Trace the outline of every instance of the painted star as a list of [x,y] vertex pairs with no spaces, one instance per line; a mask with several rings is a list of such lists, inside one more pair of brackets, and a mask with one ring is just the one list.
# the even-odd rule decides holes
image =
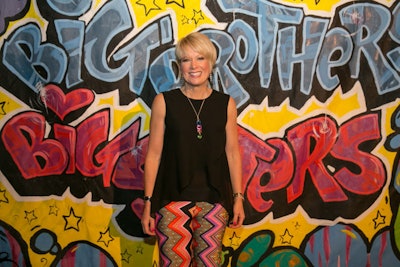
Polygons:
[[53,214],[53,215],[57,216],[58,214],[58,210],[59,210],[57,206],[54,204],[55,205],[50,205],[49,208],[49,215]]
[[190,19],[188,17],[184,16],[183,15],[181,21],[182,25],[187,24],[189,24]]
[[0,190],[0,202],[9,203],[9,201],[6,195],[6,190]]
[[179,1],[175,0],[167,0],[166,3],[166,4],[170,4],[174,3],[181,7],[181,8],[185,8],[184,3],[184,1],[182,0]]
[[100,236],[98,240],[96,241],[98,242],[102,242],[104,243],[106,247],[108,247],[110,242],[114,240],[114,238],[110,235],[109,228],[104,232],[100,232]]
[[136,250],[136,253],[143,254],[143,247],[139,244]]
[[32,211],[25,211],[25,219],[28,220],[29,224],[34,220],[38,219],[37,218],[34,214],[34,213],[33,209]]
[[231,240],[231,246],[237,246],[241,245],[239,243],[240,237],[238,236],[236,236],[236,232],[234,232],[232,236],[233,237],[228,238]]
[[293,237],[294,236],[290,234],[288,230],[289,229],[285,229],[285,230],[284,234],[280,236],[281,238],[282,245],[283,244],[291,244],[291,241]]
[[204,18],[201,10],[199,11],[193,10],[194,14],[192,18],[192,21],[193,19],[196,25],[197,25],[200,20],[204,20]]
[[78,216],[75,215],[73,208],[71,208],[70,211],[69,215],[63,215],[63,217],[66,223],[64,227],[64,230],[75,229],[73,230],[79,231],[79,224],[82,219],[82,217]]
[[122,261],[126,261],[125,262],[129,263],[130,258],[132,255],[128,253],[127,249],[124,249],[126,250],[122,253],[121,254]]
[[[155,0],[151,1],[138,0],[136,3],[136,4],[144,6],[145,10],[146,17],[152,10],[161,10],[161,9],[155,2]],[[144,2],[146,3],[141,3]]]
[[381,215],[380,212],[381,211],[378,211],[376,217],[373,219],[374,223],[374,227],[375,229],[379,227],[378,226],[382,224],[383,225],[385,224],[385,220],[386,216]]
[[6,111],[4,110],[5,102],[6,101],[2,101],[1,103],[0,101],[0,115],[6,115]]

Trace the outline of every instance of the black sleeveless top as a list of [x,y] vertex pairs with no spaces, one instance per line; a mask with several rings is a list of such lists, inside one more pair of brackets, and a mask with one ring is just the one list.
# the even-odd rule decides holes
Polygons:
[[[230,214],[232,214],[232,192],[229,169],[225,151],[226,135],[227,110],[229,99],[228,95],[215,91],[204,101],[203,107],[199,115],[202,126],[202,139],[197,139],[196,120],[196,115],[186,96],[177,88],[163,93],[166,105],[165,128],[163,150],[152,199],[152,212],[155,212],[171,201],[205,201],[211,203],[221,203]],[[194,107],[198,113],[203,100],[190,99]]]

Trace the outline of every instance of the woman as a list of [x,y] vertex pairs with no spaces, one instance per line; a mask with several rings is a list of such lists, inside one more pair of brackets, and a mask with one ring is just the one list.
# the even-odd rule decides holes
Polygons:
[[212,90],[209,86],[209,78],[216,61],[216,49],[208,37],[200,33],[192,33],[179,41],[176,47],[176,54],[184,84],[181,88],[157,95],[153,101],[150,128],[149,146],[145,161],[144,174],[144,212],[142,218],[142,225],[144,233],[157,236],[160,253],[160,266],[219,266],[221,262],[222,240],[224,232],[230,218],[230,227],[241,227],[244,220],[243,197],[241,189],[241,163],[238,140],[236,104],[231,96]]

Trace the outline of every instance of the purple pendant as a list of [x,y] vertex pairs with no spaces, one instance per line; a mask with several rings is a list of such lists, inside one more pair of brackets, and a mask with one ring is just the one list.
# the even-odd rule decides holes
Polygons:
[[202,125],[200,120],[197,120],[196,124],[197,136],[198,139],[202,139]]

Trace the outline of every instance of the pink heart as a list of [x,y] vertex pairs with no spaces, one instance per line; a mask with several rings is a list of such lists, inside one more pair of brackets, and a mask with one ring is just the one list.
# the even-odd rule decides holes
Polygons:
[[94,95],[92,91],[84,88],[76,89],[66,94],[57,86],[51,84],[47,85],[43,88],[44,92],[41,93],[41,98],[45,105],[54,112],[55,112],[57,116],[63,120],[69,113],[73,111],[89,105],[94,101]]

